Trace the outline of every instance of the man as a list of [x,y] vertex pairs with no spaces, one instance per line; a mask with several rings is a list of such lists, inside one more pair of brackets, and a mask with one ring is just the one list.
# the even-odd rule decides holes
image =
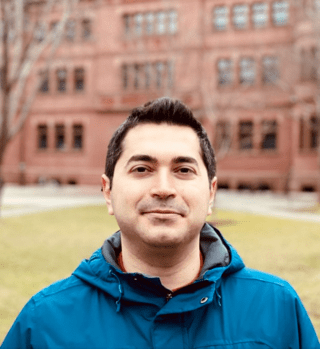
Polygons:
[[216,348],[240,349],[259,348],[290,349],[300,348],[307,349],[320,348],[319,342],[308,316],[296,293],[288,283],[274,276],[246,268],[236,251],[222,236],[219,231],[205,222],[206,216],[211,213],[217,182],[213,149],[204,130],[188,108],[180,102],[167,98],[161,98],[134,110],[131,115],[116,131],[109,145],[106,164],[106,171],[102,178],[103,191],[110,214],[115,216],[120,228],[90,259],[82,262],[71,277],[53,284],[33,297],[21,312],[4,342],[2,348],[24,348],[43,349],[47,348],[90,349],[98,348],[119,349],[137,348],[141,349]]

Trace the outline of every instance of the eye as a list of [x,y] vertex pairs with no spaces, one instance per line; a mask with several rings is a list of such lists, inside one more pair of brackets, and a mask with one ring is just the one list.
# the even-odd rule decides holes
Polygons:
[[176,172],[177,172],[183,175],[188,175],[195,174],[195,170],[191,168],[187,167],[182,167],[178,168]]
[[144,167],[139,167],[134,170],[137,172],[141,172],[139,173],[144,172],[147,170],[145,167]]
[[187,168],[182,168],[178,170],[182,173],[187,173],[192,172],[191,169]]
[[134,168],[131,171],[131,172],[136,173],[146,173],[151,171],[152,170],[145,166],[138,166]]

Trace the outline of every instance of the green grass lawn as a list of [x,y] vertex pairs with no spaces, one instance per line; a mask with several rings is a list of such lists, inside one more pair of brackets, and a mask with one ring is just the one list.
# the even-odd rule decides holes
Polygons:
[[[101,246],[104,240],[117,229],[117,225],[113,217],[108,216],[106,207],[102,206],[87,207],[35,214],[14,218],[0,218],[0,234],[1,238],[0,251],[0,344],[16,317],[23,306],[33,294],[54,281],[69,276],[78,265],[82,259],[90,257],[91,253]],[[319,337],[320,328],[320,224],[267,217],[249,214],[221,211],[217,211],[209,220],[214,222],[243,258],[247,266],[275,274],[288,280],[298,292],[313,322]]]

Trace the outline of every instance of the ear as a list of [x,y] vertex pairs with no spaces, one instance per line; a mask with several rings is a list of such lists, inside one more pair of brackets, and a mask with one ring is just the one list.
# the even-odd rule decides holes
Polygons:
[[208,210],[207,215],[211,215],[212,213],[213,208],[214,204],[215,197],[217,188],[217,177],[214,177],[211,182],[210,189],[210,196]]
[[110,181],[108,177],[104,174],[102,176],[102,189],[104,198],[105,198],[108,209],[110,215],[114,215],[114,214],[111,197]]

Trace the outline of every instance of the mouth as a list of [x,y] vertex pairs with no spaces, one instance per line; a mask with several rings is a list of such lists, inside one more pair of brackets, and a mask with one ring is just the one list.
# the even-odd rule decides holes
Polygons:
[[143,214],[149,214],[164,215],[164,216],[166,215],[170,216],[168,215],[178,215],[182,216],[182,214],[176,211],[170,210],[153,210],[149,211],[143,212]]

